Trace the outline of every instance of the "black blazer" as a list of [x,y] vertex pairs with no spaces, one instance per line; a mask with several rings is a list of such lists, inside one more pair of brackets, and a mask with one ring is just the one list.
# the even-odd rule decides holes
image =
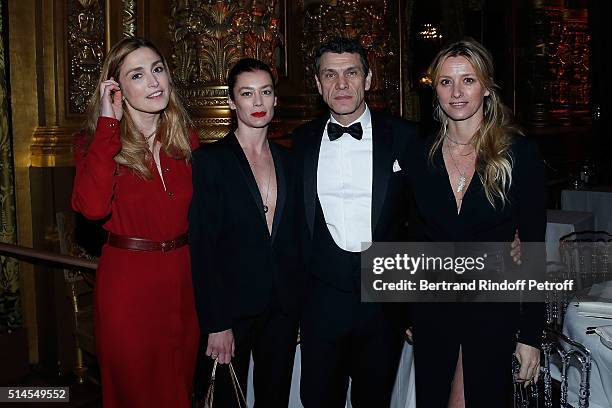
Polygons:
[[[408,239],[406,227],[411,213],[410,198],[407,188],[406,178],[402,176],[404,170],[394,171],[394,162],[400,162],[419,134],[417,124],[401,119],[377,113],[371,112],[373,139],[373,154],[372,205],[372,241],[384,242],[403,241]],[[319,154],[324,128],[329,118],[327,115],[299,127],[293,135],[296,160],[297,188],[300,221],[303,226],[303,251],[306,262],[313,256],[311,249],[317,197],[317,171]],[[342,288],[346,283],[331,281],[332,285]],[[327,282],[335,277],[325,276]],[[316,275],[317,271],[308,271]]]
[[[544,242],[546,226],[547,185],[543,162],[535,142],[523,136],[514,137],[509,153],[512,159],[512,183],[508,192],[508,200],[504,206],[497,200],[495,209],[488,201],[480,178],[475,174],[465,192],[460,214],[457,214],[456,204],[441,150],[436,151],[431,162],[427,156],[435,137],[420,140],[411,150],[402,166],[407,170],[406,174],[416,196],[415,235],[419,241],[449,242],[511,242],[517,228],[522,242]],[[434,317],[432,305],[425,306],[430,315],[414,310],[414,319],[423,318],[423,326],[430,323],[440,325],[446,319],[460,322],[466,313],[490,315],[492,325],[495,321],[506,326],[515,324],[520,331],[519,341],[539,348],[544,321],[544,312],[542,303],[525,303],[520,310],[519,305],[510,303],[486,304],[476,304],[469,305],[440,305],[438,316]],[[523,262],[538,262],[542,271],[545,267],[541,254],[530,254],[524,247],[522,252]],[[494,330],[491,325],[486,330]]]
[[223,140],[205,145],[193,152],[193,197],[189,214],[190,229],[189,233],[195,298],[202,334],[222,331],[232,328],[235,320],[261,313],[275,301],[288,315],[297,315],[297,282],[301,266],[300,249],[295,221],[294,180],[289,150],[273,143],[269,143],[274,162],[277,182],[277,200],[271,236],[269,233],[263,210],[263,203],[255,180],[246,157],[234,133],[230,132]]

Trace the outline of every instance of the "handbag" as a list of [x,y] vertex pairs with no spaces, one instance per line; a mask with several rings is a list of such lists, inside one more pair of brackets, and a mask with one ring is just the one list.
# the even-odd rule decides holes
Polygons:
[[[524,388],[523,384],[513,380],[513,408],[539,408],[539,399],[538,384],[531,384],[526,388]],[[512,369],[513,378],[520,370],[520,364],[517,358],[513,354]]]
[[[236,399],[238,408],[247,408],[247,405],[245,397],[240,385],[236,373],[230,361],[229,366],[230,375],[234,392]],[[218,361],[219,360],[215,359],[211,375],[210,383],[203,404],[203,408],[213,408],[214,398],[214,390],[215,386],[216,370],[218,365]]]

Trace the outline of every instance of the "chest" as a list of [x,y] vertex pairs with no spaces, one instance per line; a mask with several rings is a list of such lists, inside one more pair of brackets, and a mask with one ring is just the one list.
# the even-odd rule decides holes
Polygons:
[[344,197],[351,197],[365,195],[371,195],[373,172],[373,150],[372,141],[367,139],[357,140],[345,135],[341,138],[332,142],[324,137],[322,141],[317,162],[317,188],[320,195],[339,195],[335,193],[341,192]]
[[139,207],[145,210],[149,208],[165,209],[175,206],[184,207],[189,204],[192,196],[191,166],[183,160],[173,160],[161,152],[159,162],[159,171],[156,163],[150,162],[148,166],[151,176],[145,179],[130,169],[122,166],[118,167],[115,177],[114,201],[116,205],[135,207]]
[[[433,163],[424,158],[412,168],[410,182],[413,190],[415,206],[418,217],[429,239],[443,241],[504,241],[511,238],[513,229],[516,223],[513,204],[515,199],[512,188],[508,193],[509,200],[504,206],[497,200],[494,207],[488,200],[480,177],[477,172],[465,173],[469,177],[462,191],[458,192],[458,177],[462,177],[460,172],[448,170],[443,159],[440,155]],[[457,211],[457,205],[461,205],[460,212]]]

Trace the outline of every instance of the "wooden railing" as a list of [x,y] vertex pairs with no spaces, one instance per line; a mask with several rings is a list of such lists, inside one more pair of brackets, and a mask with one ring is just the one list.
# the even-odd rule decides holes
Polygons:
[[12,257],[20,259],[24,258],[29,261],[35,260],[48,263],[57,264],[65,268],[84,269],[93,270],[97,269],[97,262],[72,256],[64,255],[50,251],[39,250],[27,247],[4,243],[0,243],[0,255]]

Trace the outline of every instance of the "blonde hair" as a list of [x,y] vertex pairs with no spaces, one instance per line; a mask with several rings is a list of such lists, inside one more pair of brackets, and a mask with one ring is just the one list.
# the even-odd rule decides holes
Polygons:
[[[120,76],[120,71],[126,56],[137,49],[145,47],[150,49],[159,55],[169,78],[170,93],[168,106],[161,112],[156,131],[155,137],[161,144],[163,150],[174,159],[191,160],[191,147],[189,130],[193,125],[176,91],[165,59],[154,44],[142,38],[134,37],[123,39],[113,46],[107,55],[104,62],[96,89],[89,102],[82,130],[87,136],[87,147],[91,142],[95,133],[100,110],[100,86],[102,82],[113,77],[116,81]],[[121,122],[121,150],[114,158],[115,162],[132,170],[145,179],[151,179],[151,174],[148,165],[153,158],[143,134],[137,128],[126,106],[126,101],[123,101],[123,116]]]
[[[428,69],[428,76],[434,91],[439,78],[442,65],[450,57],[464,57],[473,67],[480,82],[489,93],[484,99],[483,119],[472,139],[476,155],[476,171],[483,185],[486,197],[490,204],[495,208],[495,200],[499,198],[503,207],[508,200],[507,193],[512,183],[512,174],[513,160],[509,151],[513,135],[522,134],[521,130],[512,123],[512,115],[508,108],[504,105],[498,93],[499,88],[493,80],[494,68],[492,56],[487,49],[473,39],[464,39],[448,46],[439,52],[432,62]],[[449,119],[436,98],[434,98],[434,118],[442,124],[429,153],[429,158],[432,162],[435,153],[441,147],[448,129]]]

